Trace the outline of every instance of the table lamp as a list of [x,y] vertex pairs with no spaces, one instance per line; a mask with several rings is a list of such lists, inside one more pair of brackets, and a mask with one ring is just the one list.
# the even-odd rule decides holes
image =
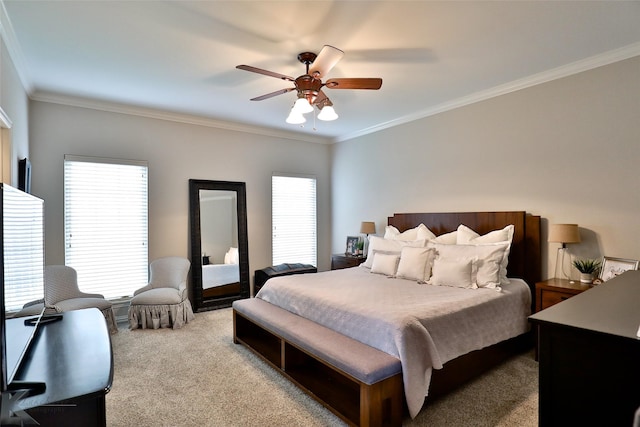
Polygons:
[[[564,260],[566,249],[566,244],[571,243],[580,243],[581,240],[577,224],[552,224],[549,231],[548,242],[562,243],[561,247],[557,249],[554,277],[559,278],[569,279],[569,275],[565,272]],[[558,274],[558,270],[560,267],[560,274]]]

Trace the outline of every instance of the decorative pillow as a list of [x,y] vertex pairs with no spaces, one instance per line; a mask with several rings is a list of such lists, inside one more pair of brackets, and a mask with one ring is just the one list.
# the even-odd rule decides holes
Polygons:
[[478,265],[476,281],[478,287],[501,290],[500,286],[502,283],[500,275],[500,262],[493,260],[482,260],[478,261]]
[[508,241],[510,243],[512,242],[514,231],[514,225],[509,225],[500,230],[495,230],[483,235],[481,235],[465,225],[462,224],[458,226],[456,244],[466,244],[471,243],[475,244],[486,243],[496,243]]
[[398,264],[399,256],[395,254],[388,254],[377,252],[373,255],[373,260],[371,270],[372,273],[382,274],[388,276],[395,276]]
[[428,240],[432,239],[436,237],[424,224],[420,224],[420,225],[414,228],[405,231],[401,233],[399,231],[396,227],[392,226],[386,226],[385,231],[384,238],[387,239],[408,241],[419,240]]
[[419,247],[411,247],[407,246],[402,248],[399,262],[397,270],[396,277],[403,278],[420,282],[425,282],[431,276],[431,265],[432,265],[435,252],[433,248]]
[[510,246],[512,242],[514,231],[514,225],[509,225],[500,230],[495,230],[483,235],[479,235],[478,233],[466,226],[462,224],[458,227],[457,244],[481,244],[502,243],[507,242],[509,245],[500,264],[500,282],[504,285],[508,284],[509,280],[507,274],[508,259],[510,251]]
[[428,246],[434,248],[436,252],[436,261],[439,259],[453,260],[464,259],[477,259],[477,275],[476,279],[478,287],[500,289],[500,285],[504,283],[501,276],[501,265],[508,250],[509,245],[508,242],[483,244],[477,245],[470,244],[462,245],[452,245],[430,242]]
[[450,286],[471,289],[475,289],[478,287],[476,283],[475,274],[476,267],[474,258],[465,258],[453,259],[437,257],[434,262],[431,277],[427,283],[431,285],[442,286]]
[[238,248],[232,247],[225,254],[224,259],[224,263],[227,264],[238,264],[239,260],[238,261],[239,256],[238,252]]
[[438,236],[433,239],[431,239],[431,241],[444,244],[456,244],[457,242],[457,231],[451,231],[453,232],[446,233]]
[[368,268],[372,267],[374,251],[391,252],[395,252],[400,253],[404,246],[423,247],[426,245],[426,240],[419,240],[409,241],[386,239],[376,236],[370,236],[368,248],[367,259],[362,265]]

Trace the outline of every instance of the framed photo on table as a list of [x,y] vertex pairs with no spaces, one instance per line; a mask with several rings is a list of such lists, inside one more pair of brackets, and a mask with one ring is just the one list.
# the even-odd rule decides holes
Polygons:
[[345,254],[348,255],[354,256],[358,255],[358,247],[359,237],[357,236],[349,236],[347,237]]
[[609,257],[605,256],[603,259],[600,272],[600,277],[599,277],[602,281],[606,281],[625,272],[629,270],[637,270],[640,262],[638,260],[618,258]]

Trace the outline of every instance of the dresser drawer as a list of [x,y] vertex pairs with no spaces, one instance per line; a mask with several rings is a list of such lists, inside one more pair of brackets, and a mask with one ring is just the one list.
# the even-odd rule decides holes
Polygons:
[[575,295],[575,293],[567,292],[563,292],[555,290],[551,290],[541,289],[541,310],[563,301]]

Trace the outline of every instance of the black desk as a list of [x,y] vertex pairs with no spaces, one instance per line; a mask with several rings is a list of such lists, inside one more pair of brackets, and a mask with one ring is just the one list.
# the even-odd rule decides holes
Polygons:
[[[43,426],[106,426],[105,395],[110,389],[113,377],[113,361],[110,337],[104,317],[98,309],[88,309],[65,312],[62,320],[42,326],[23,365],[16,375],[16,380],[46,383],[46,389],[44,393],[32,396],[13,402],[13,411],[23,410]],[[25,328],[23,319],[7,319],[7,331],[11,328]]]
[[633,426],[634,411],[640,406],[640,339],[636,336],[640,323],[640,271],[629,271],[611,280],[533,315],[529,319],[539,327],[539,426],[553,426],[582,425],[589,426]]

